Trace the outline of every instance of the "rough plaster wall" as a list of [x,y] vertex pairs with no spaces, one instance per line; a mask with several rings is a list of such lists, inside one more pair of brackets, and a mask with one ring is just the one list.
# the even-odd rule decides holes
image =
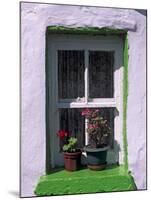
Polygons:
[[129,30],[128,34],[130,47],[129,52],[129,89],[128,106],[127,129],[128,141],[129,165],[136,182],[138,188],[142,189],[146,187],[145,184],[145,121],[145,70],[145,17],[139,13],[133,10],[121,9],[72,6],[65,6],[44,4],[28,3],[21,3],[21,29],[22,52],[21,57],[22,63],[22,128],[21,139],[22,145],[21,152],[22,156],[21,161],[21,197],[34,195],[33,192],[35,186],[40,175],[45,174],[45,31],[47,26],[52,25],[61,25],[73,27],[85,26],[120,28]]
[[127,122],[127,128],[128,150],[128,155],[129,169],[131,170],[136,182],[138,189],[145,189],[146,187],[146,130],[146,20],[144,16],[134,11],[133,16],[137,23],[137,32],[129,32],[128,36],[129,44],[129,67],[128,65],[129,75],[128,103]]

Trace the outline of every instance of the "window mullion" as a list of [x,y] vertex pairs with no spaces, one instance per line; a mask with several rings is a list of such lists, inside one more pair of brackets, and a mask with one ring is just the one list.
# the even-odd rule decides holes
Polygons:
[[[88,103],[89,93],[89,73],[88,75],[89,71],[89,67],[88,69],[89,65],[89,61],[88,50],[85,50],[85,71],[84,75],[85,85],[85,103]],[[89,141],[88,137],[88,133],[87,131],[88,125],[88,119],[85,119],[85,145],[88,145],[88,139]]]
[[88,75],[89,71],[88,66],[89,63],[88,58],[88,50],[85,50],[85,70],[84,74],[85,88],[85,102],[87,103],[88,102],[89,94],[89,84]]

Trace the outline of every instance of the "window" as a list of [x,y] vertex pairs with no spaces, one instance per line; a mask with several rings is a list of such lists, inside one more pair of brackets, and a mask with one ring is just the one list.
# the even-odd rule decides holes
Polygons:
[[50,131],[51,145],[50,143],[52,167],[63,164],[62,153],[60,152],[58,140],[56,133],[59,129],[68,129],[72,135],[77,137],[79,147],[82,147],[86,144],[88,144],[88,137],[86,129],[87,127],[87,121],[81,117],[81,112],[83,108],[98,108],[106,119],[108,120],[112,129],[112,135],[110,139],[110,159],[111,162],[116,162],[120,160],[115,143],[120,144],[122,140],[121,127],[122,96],[121,92],[122,66],[122,39],[117,36],[112,37],[110,36],[91,36],[87,37],[79,36],[59,36],[50,36],[48,40],[48,52],[47,59],[49,94],[49,107],[50,111],[49,115]]

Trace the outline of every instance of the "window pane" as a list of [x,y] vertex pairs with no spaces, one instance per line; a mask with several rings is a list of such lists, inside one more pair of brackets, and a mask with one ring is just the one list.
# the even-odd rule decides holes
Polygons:
[[59,109],[59,113],[60,129],[61,129],[69,131],[70,135],[77,138],[78,140],[78,146],[79,148],[83,147],[85,139],[85,126],[84,121],[85,123],[84,117],[83,119],[81,115],[82,109]]
[[59,50],[58,53],[58,93],[59,99],[64,99],[62,98],[70,99],[80,97],[84,97],[84,51],[80,51],[74,50],[75,51],[67,50]]
[[[77,138],[78,140],[78,147],[80,148],[84,147],[85,143],[85,119],[82,115],[81,117],[81,113],[83,109],[71,109],[67,108],[69,109],[59,109],[59,122],[60,126],[59,129],[68,130],[71,135],[72,136]],[[100,111],[101,116],[108,121],[108,123],[111,128],[111,132],[109,140],[109,144],[111,148],[113,148],[114,138],[114,108],[93,108],[93,110],[95,109],[99,109]],[[62,145],[63,144],[60,144],[60,148]]]
[[114,52],[100,51],[89,51],[89,97],[92,98],[113,98],[113,74],[114,56]]

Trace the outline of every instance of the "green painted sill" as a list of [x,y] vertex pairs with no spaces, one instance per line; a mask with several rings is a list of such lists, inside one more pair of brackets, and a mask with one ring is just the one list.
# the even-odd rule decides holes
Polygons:
[[52,172],[51,174],[42,176],[39,181],[37,185],[35,190],[35,194],[38,196],[48,196],[61,195],[74,194],[95,193],[107,192],[122,191],[129,191],[136,190],[136,187],[133,178],[127,171],[124,166],[108,166],[106,170],[100,171],[93,171],[86,168],[84,168],[78,171],[73,172],[69,172],[63,169],[57,170]]

